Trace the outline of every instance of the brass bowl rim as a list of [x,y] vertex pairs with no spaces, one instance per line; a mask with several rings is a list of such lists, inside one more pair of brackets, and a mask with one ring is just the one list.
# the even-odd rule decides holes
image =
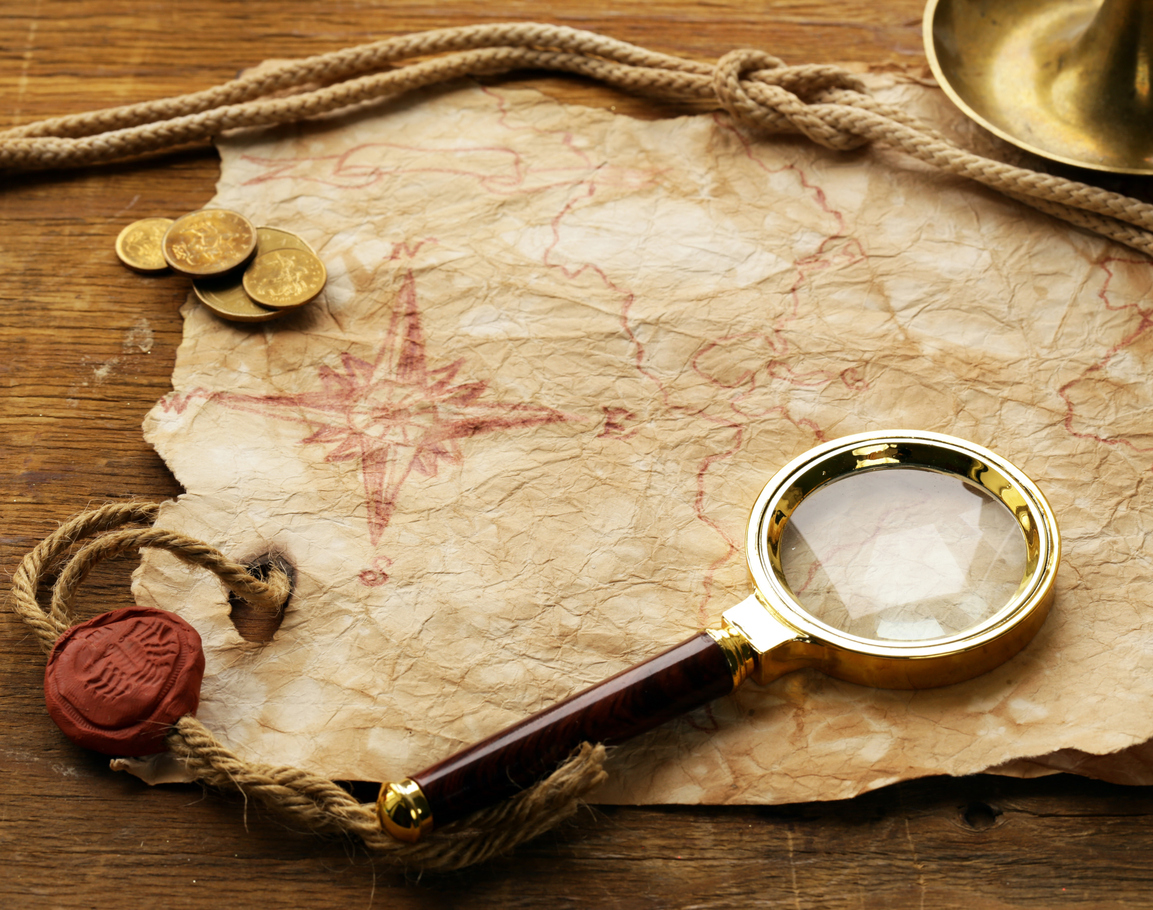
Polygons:
[[[758,599],[776,619],[797,633],[797,640],[845,652],[895,660],[948,658],[971,652],[1014,634],[1026,636],[1016,644],[1022,648],[1039,626],[1051,603],[1060,556],[1060,537],[1055,514],[1037,485],[1014,465],[989,450],[962,439],[928,431],[888,430],[844,436],[807,451],[777,472],[762,490],[752,509],[747,532],[746,548],[748,567]],[[845,453],[907,442],[944,453],[959,454],[995,468],[1024,502],[1036,534],[1036,551],[1030,555],[1031,570],[1008,603],[983,622],[954,635],[922,641],[908,642],[869,639],[845,633],[810,616],[788,587],[780,563],[771,546],[768,524],[781,508],[782,500],[803,476]],[[951,470],[897,462],[862,468],[871,471],[904,466],[934,470],[979,486],[972,479]],[[810,493],[854,472],[832,475]]]
[[944,3],[953,0],[927,0],[922,22],[923,43],[927,59],[934,77],[941,88],[953,103],[969,118],[985,129],[1014,146],[1044,159],[1076,167],[1099,172],[1138,175],[1153,175],[1153,166],[1143,167],[1117,167],[1055,153],[1025,141],[989,120],[970,105],[956,89],[946,74],[938,58],[934,32],[934,20],[937,9]]

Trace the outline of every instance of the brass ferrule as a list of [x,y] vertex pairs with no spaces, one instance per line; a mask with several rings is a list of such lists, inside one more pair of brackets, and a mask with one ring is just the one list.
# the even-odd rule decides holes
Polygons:
[[752,674],[755,666],[756,652],[748,638],[740,629],[726,621],[720,629],[709,629],[705,630],[722,648],[732,676],[734,689]]
[[377,809],[382,828],[395,839],[408,843],[415,843],[432,829],[433,823],[431,807],[417,783],[409,778],[398,782],[385,783],[382,787],[377,802]]

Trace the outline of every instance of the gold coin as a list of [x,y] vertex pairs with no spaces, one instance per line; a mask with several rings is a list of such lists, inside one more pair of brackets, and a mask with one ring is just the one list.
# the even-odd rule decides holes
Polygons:
[[239,213],[222,209],[206,209],[187,214],[177,219],[163,237],[163,250],[165,259],[174,269],[195,278],[222,275],[244,264],[252,255],[256,247],[257,233],[252,224]]
[[297,234],[277,228],[262,226],[257,228],[257,246],[255,256],[258,257],[265,253],[279,249],[294,248],[303,250],[314,255],[315,253],[311,246]]
[[[255,303],[244,290],[241,275],[235,273],[223,277],[199,279],[193,281],[194,291],[201,302],[219,317],[232,321],[253,322],[267,321],[289,311],[285,309],[268,308]],[[312,254],[312,248],[298,235],[281,229],[261,226],[257,230],[257,256],[279,249],[293,248],[300,249]]]
[[168,218],[155,217],[135,221],[124,228],[117,237],[115,247],[118,258],[129,268],[142,273],[155,273],[167,270],[168,265],[163,252],[162,241],[173,220]]
[[194,279],[193,284],[194,291],[201,302],[215,314],[226,320],[242,322],[264,322],[285,314],[286,310],[263,307],[252,301],[245,291],[239,278],[231,276],[219,278]]
[[299,307],[309,302],[323,289],[327,276],[325,267],[319,258],[309,250],[290,247],[270,251],[259,255],[246,270],[243,277],[243,288],[256,303],[266,306],[287,309]]

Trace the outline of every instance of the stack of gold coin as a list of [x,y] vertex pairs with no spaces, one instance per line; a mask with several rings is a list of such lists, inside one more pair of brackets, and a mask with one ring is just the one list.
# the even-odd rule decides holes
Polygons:
[[171,269],[191,277],[197,298],[210,310],[225,319],[246,322],[268,321],[308,303],[320,293],[327,279],[326,267],[308,244],[294,233],[271,227],[255,228],[245,216],[226,209],[203,209],[175,219],[149,218],[132,223],[122,230],[116,241],[116,254],[126,266],[141,273],[154,274]]

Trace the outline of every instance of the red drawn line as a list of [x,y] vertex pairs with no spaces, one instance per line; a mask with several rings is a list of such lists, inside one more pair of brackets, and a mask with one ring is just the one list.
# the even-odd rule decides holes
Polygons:
[[394,244],[392,251],[389,257],[389,261],[397,261],[403,259],[415,259],[417,255],[426,244],[431,245],[435,245],[440,242],[435,238],[425,238],[425,239],[412,243],[405,241]]
[[[365,189],[387,178],[416,174],[440,174],[476,180],[485,191],[500,197],[541,193],[582,183],[593,168],[600,174],[602,182],[613,185],[636,186],[645,184],[643,172],[609,166],[596,167],[583,162],[571,166],[531,168],[520,153],[512,148],[495,146],[429,147],[373,142],[357,145],[339,154],[285,158],[270,158],[252,155],[242,156],[244,160],[263,169],[263,173],[244,181],[247,186],[282,180],[287,180],[345,189]],[[438,156],[458,162],[458,166],[439,166],[432,163]],[[484,161],[485,155],[497,157],[504,165]],[[480,159],[475,166],[459,166],[470,158]],[[409,162],[386,162],[390,155],[394,158],[407,157]],[[367,160],[356,160],[355,155]]]
[[[770,332],[740,333],[715,339],[702,347],[692,358],[691,367],[696,374],[715,387],[740,392],[730,397],[728,407],[736,419],[702,415],[706,419],[735,431],[733,446],[702,459],[698,469],[695,509],[698,517],[724,541],[725,551],[707,570],[704,581],[705,592],[699,607],[700,621],[706,621],[716,573],[739,552],[739,545],[704,509],[707,475],[717,463],[733,456],[740,450],[747,421],[775,415],[822,442],[827,438],[822,428],[812,420],[794,417],[785,404],[758,409],[749,408],[749,402],[765,380],[798,388],[818,389],[838,380],[851,390],[862,391],[868,386],[856,365],[838,371],[826,370],[805,371],[794,367],[788,362],[791,346],[787,332],[789,325],[799,317],[802,305],[801,292],[815,274],[828,269],[850,266],[868,259],[861,243],[855,238],[846,235],[846,221],[843,213],[832,207],[823,189],[810,181],[803,169],[792,164],[774,170],[757,158],[748,139],[719,118],[715,119],[719,127],[727,130],[738,139],[747,158],[766,173],[790,173],[812,197],[819,208],[835,219],[836,231],[822,241],[814,253],[795,261],[795,279],[787,292],[791,306],[775,322]],[[707,355],[722,351],[727,346],[761,338],[769,357],[727,380],[710,372],[704,362]]]
[[586,273],[593,273],[606,288],[621,298],[619,322],[622,330],[634,348],[634,365],[638,372],[654,384],[665,406],[669,404],[669,393],[663,381],[653,372],[645,367],[645,347],[631,326],[630,313],[636,298],[633,292],[617,284],[604,269],[593,263],[583,263],[573,269],[553,260],[553,255],[559,246],[561,223],[584,200],[592,198],[597,190],[596,180],[590,180],[575,189],[584,189],[583,196],[573,195],[562,209],[552,220],[550,224],[552,239],[544,252],[543,263],[547,268],[558,270],[567,280],[574,280]]
[[1111,257],[1101,262],[1100,266],[1105,273],[1105,279],[1097,296],[1107,310],[1119,312],[1131,308],[1139,317],[1137,327],[1108,349],[1101,359],[1088,367],[1081,375],[1060,387],[1058,393],[1065,403],[1066,409],[1064,424],[1066,431],[1075,438],[1091,440],[1109,446],[1122,446],[1141,454],[1153,453],[1153,447],[1142,447],[1125,438],[1112,438],[1097,434],[1077,430],[1074,425],[1077,419],[1076,406],[1071,392],[1075,387],[1089,380],[1095,374],[1102,374],[1117,354],[1135,344],[1153,326],[1153,314],[1138,303],[1114,305],[1110,297],[1110,288],[1116,275],[1112,265],[1117,264],[1149,266],[1147,260]]
[[625,439],[630,438],[638,432],[637,428],[629,429],[629,424],[637,418],[636,413],[626,408],[617,406],[602,406],[601,410],[605,417],[604,426],[597,438],[610,438]]
[[215,393],[201,387],[197,387],[187,392],[172,392],[163,397],[157,404],[163,412],[183,415],[188,406],[194,401],[199,399],[206,401],[214,397]]
[[709,619],[707,608],[711,600],[716,573],[740,551],[740,544],[730,536],[720,524],[707,513],[705,506],[707,476],[714,464],[726,460],[741,450],[745,431],[745,426],[705,414],[701,414],[708,422],[733,431],[732,442],[726,450],[708,455],[699,464],[696,476],[696,494],[694,500],[694,515],[722,539],[725,545],[725,552],[713,561],[705,572],[703,579],[704,594],[698,608],[699,623],[706,624]]
[[572,132],[565,130],[543,130],[531,124],[523,124],[517,127],[511,124],[511,114],[506,96],[495,90],[487,87],[482,87],[482,92],[495,100],[499,112],[498,123],[503,127],[511,132],[521,132],[528,131],[535,135],[546,137],[560,137],[561,144],[568,149],[587,166],[592,166],[592,160],[587,153],[576,146]]
[[[464,460],[459,441],[484,433],[569,421],[574,417],[551,408],[527,404],[484,400],[486,381],[456,382],[464,359],[434,369],[427,366],[428,345],[423,329],[413,275],[409,272],[402,283],[384,342],[372,362],[341,352],[339,368],[322,364],[318,369],[321,390],[284,395],[247,395],[219,392],[212,397],[227,407],[301,425],[309,431],[300,444],[330,446],[325,462],[358,462],[367,506],[371,542],[375,547],[390,522],[402,489],[413,472],[434,477],[441,463],[459,464]],[[380,572],[371,577],[380,584]]]
[[[279,180],[293,180],[349,189],[367,188],[390,176],[418,173],[434,173],[473,177],[492,192],[506,191],[523,185],[528,169],[522,156],[513,149],[499,146],[425,147],[383,142],[367,142],[351,147],[338,154],[284,158],[271,158],[252,155],[243,155],[243,160],[264,168],[265,172],[246,181],[244,185],[256,185]],[[445,168],[417,162],[427,162],[435,156],[445,156],[457,159],[488,154],[504,161],[504,173],[494,174],[491,162],[484,168]],[[408,165],[385,163],[390,155],[397,156],[406,155],[414,162]]]
[[847,228],[843,213],[831,206],[823,189],[819,186],[810,182],[803,170],[792,164],[777,168],[770,167],[757,157],[747,136],[720,114],[713,114],[713,120],[718,128],[728,132],[735,137],[744,150],[745,157],[757,167],[768,174],[779,174],[787,171],[796,176],[803,189],[812,193],[818,205],[821,209],[835,218],[838,226],[832,237],[839,237],[847,235]]

